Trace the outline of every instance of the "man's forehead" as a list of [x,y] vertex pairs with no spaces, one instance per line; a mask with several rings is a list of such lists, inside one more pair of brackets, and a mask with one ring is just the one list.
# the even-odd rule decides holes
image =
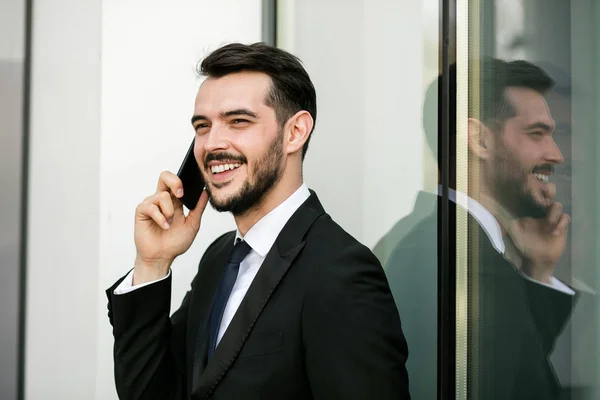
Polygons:
[[517,118],[525,123],[543,122],[549,124],[553,123],[548,105],[543,95],[533,89],[527,88],[511,88],[513,87],[507,89],[506,93],[508,98],[515,110]]
[[218,78],[208,77],[201,85],[198,91],[198,95],[203,97],[210,96],[229,95],[237,93],[239,95],[260,97],[264,96],[270,87],[271,81],[269,76],[265,74],[257,72],[239,72],[226,75]]
[[253,108],[258,111],[258,108],[266,106],[265,101],[268,89],[270,88],[270,79],[266,74],[251,72],[242,72],[227,75],[219,78],[208,78],[203,82],[198,91],[195,101],[195,111],[204,113],[215,112],[222,112],[234,109],[247,108]]

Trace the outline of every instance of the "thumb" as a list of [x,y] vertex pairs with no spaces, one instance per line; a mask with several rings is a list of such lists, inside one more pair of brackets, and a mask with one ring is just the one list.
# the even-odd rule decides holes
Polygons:
[[206,208],[208,201],[208,193],[204,189],[199,199],[195,208],[189,211],[188,216],[187,214],[186,222],[190,224],[196,230],[198,230],[200,226],[201,218]]

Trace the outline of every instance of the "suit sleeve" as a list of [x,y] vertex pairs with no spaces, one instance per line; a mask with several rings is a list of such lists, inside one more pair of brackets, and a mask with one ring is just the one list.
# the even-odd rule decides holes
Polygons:
[[[165,279],[124,294],[114,294],[114,290],[122,283],[123,277],[106,291],[108,299],[108,314],[110,322],[113,327],[115,381],[118,395],[121,400],[178,400],[187,398],[187,383],[186,334],[191,295],[198,275],[194,279],[179,309],[170,317],[171,290],[172,274]],[[214,241],[206,250],[198,268],[203,265],[203,260],[215,245],[231,233],[225,233]]]
[[120,400],[146,399],[164,399],[177,400],[186,398],[185,335],[190,293],[186,295],[180,308],[169,319],[171,292],[171,277],[125,294],[114,294],[114,289],[120,284],[120,280],[107,290],[109,318],[113,327],[114,345],[114,367],[116,387]]
[[410,400],[407,371],[405,365],[408,354],[407,345],[402,332],[399,315],[382,268],[372,252],[357,243],[336,259],[325,261],[317,273],[306,295],[302,318],[306,368],[312,393],[315,399],[339,400],[372,398]]
[[542,340],[543,349],[547,355],[552,351],[555,341],[568,321],[575,303],[578,298],[578,294],[573,295],[556,290],[556,289],[541,285],[530,280],[526,280],[527,293],[531,311],[534,322]]

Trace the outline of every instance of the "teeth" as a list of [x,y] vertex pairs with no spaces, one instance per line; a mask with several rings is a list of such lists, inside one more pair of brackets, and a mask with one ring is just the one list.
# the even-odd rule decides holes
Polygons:
[[549,181],[549,177],[548,175],[540,174],[536,174],[538,173],[534,174],[535,178],[540,181],[544,183],[548,183]]
[[213,166],[211,168],[211,172],[214,174],[220,173],[225,171],[230,170],[237,168],[242,164],[239,163],[235,163],[231,164],[224,164]]

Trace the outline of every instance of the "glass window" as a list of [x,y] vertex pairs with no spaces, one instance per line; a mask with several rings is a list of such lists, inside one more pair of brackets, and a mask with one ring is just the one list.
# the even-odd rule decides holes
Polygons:
[[600,337],[598,329],[598,218],[593,208],[599,201],[598,158],[599,144],[600,58],[600,5],[592,1],[537,0],[469,1],[468,28],[468,57],[458,57],[457,87],[464,87],[468,108],[457,110],[457,171],[466,166],[467,173],[456,177],[464,202],[457,202],[456,208],[467,214],[465,231],[469,238],[464,249],[457,240],[457,253],[466,250],[468,263],[456,265],[459,270],[468,271],[468,399],[598,399],[600,394],[597,381]]

